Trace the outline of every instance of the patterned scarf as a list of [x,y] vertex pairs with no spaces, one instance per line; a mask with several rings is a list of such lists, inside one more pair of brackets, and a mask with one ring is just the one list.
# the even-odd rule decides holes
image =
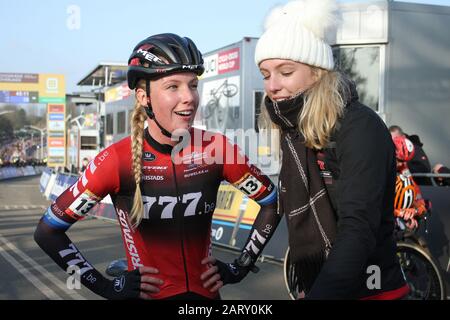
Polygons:
[[277,103],[266,97],[265,104],[272,121],[281,128],[281,148],[283,160],[279,178],[279,208],[286,216],[288,228],[291,263],[295,264],[299,282],[300,291],[308,292],[317,276],[331,249],[336,233],[336,218],[328,197],[324,183],[320,175],[315,151],[306,147],[304,143],[305,139],[298,129],[298,116],[303,106],[305,96],[301,94]]

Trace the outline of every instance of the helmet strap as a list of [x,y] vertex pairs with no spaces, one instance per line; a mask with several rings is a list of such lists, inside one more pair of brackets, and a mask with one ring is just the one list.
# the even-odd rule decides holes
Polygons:
[[162,134],[169,138],[172,138],[172,134],[167,130],[161,126],[159,122],[157,121],[154,113],[152,109],[151,103],[149,98],[150,96],[150,82],[147,78],[146,83],[147,105],[148,106],[144,108],[147,115],[147,116],[155,122],[161,131]]

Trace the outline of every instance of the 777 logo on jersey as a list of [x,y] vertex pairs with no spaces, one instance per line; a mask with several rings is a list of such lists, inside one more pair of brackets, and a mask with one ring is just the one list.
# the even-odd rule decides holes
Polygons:
[[86,189],[83,193],[78,196],[74,201],[65,211],[68,215],[77,220],[84,218],[87,214],[101,199],[94,194],[90,191]]

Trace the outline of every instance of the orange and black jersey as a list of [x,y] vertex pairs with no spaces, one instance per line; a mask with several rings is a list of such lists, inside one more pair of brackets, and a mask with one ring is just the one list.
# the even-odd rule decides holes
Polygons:
[[416,185],[411,177],[398,173],[396,180],[395,188],[394,209],[398,210],[410,208],[412,207],[416,197]]
[[425,201],[422,196],[420,188],[413,178],[410,171],[406,165],[404,166],[396,169],[398,169],[395,187],[394,210],[394,214],[396,217],[401,216],[402,211],[406,209],[416,209],[416,216],[420,216],[426,212],[426,208]]
[[97,155],[76,183],[60,195],[44,215],[43,222],[55,229],[66,230],[74,223],[86,216],[90,209],[107,195],[111,195],[121,229],[130,271],[144,265],[159,269],[158,277],[164,281],[159,293],[152,295],[153,299],[164,298],[187,292],[193,292],[213,299],[216,295],[203,287],[199,276],[207,269],[200,261],[210,254],[211,239],[211,222],[216,203],[217,192],[221,182],[226,180],[261,205],[269,204],[276,201],[276,189],[267,176],[249,162],[236,145],[231,144],[224,135],[191,128],[190,139],[183,139],[183,148],[162,145],[155,141],[146,130],[142,156],[142,176],[140,185],[144,207],[144,217],[137,229],[133,231],[128,217],[131,210],[135,189],[135,182],[132,170],[131,138],[128,137],[112,145]]

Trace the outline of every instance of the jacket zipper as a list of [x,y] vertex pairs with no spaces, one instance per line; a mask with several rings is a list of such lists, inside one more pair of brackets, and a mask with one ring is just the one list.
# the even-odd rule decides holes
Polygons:
[[[185,254],[184,245],[184,227],[183,214],[177,214],[181,217],[179,217],[181,233],[181,248],[183,260],[184,269],[185,273],[186,285],[186,290],[189,291],[189,282],[188,273]],[[181,200],[179,194],[178,184],[177,182],[175,165],[172,161],[172,164],[173,172],[175,185],[177,200],[177,204],[180,204]]]

